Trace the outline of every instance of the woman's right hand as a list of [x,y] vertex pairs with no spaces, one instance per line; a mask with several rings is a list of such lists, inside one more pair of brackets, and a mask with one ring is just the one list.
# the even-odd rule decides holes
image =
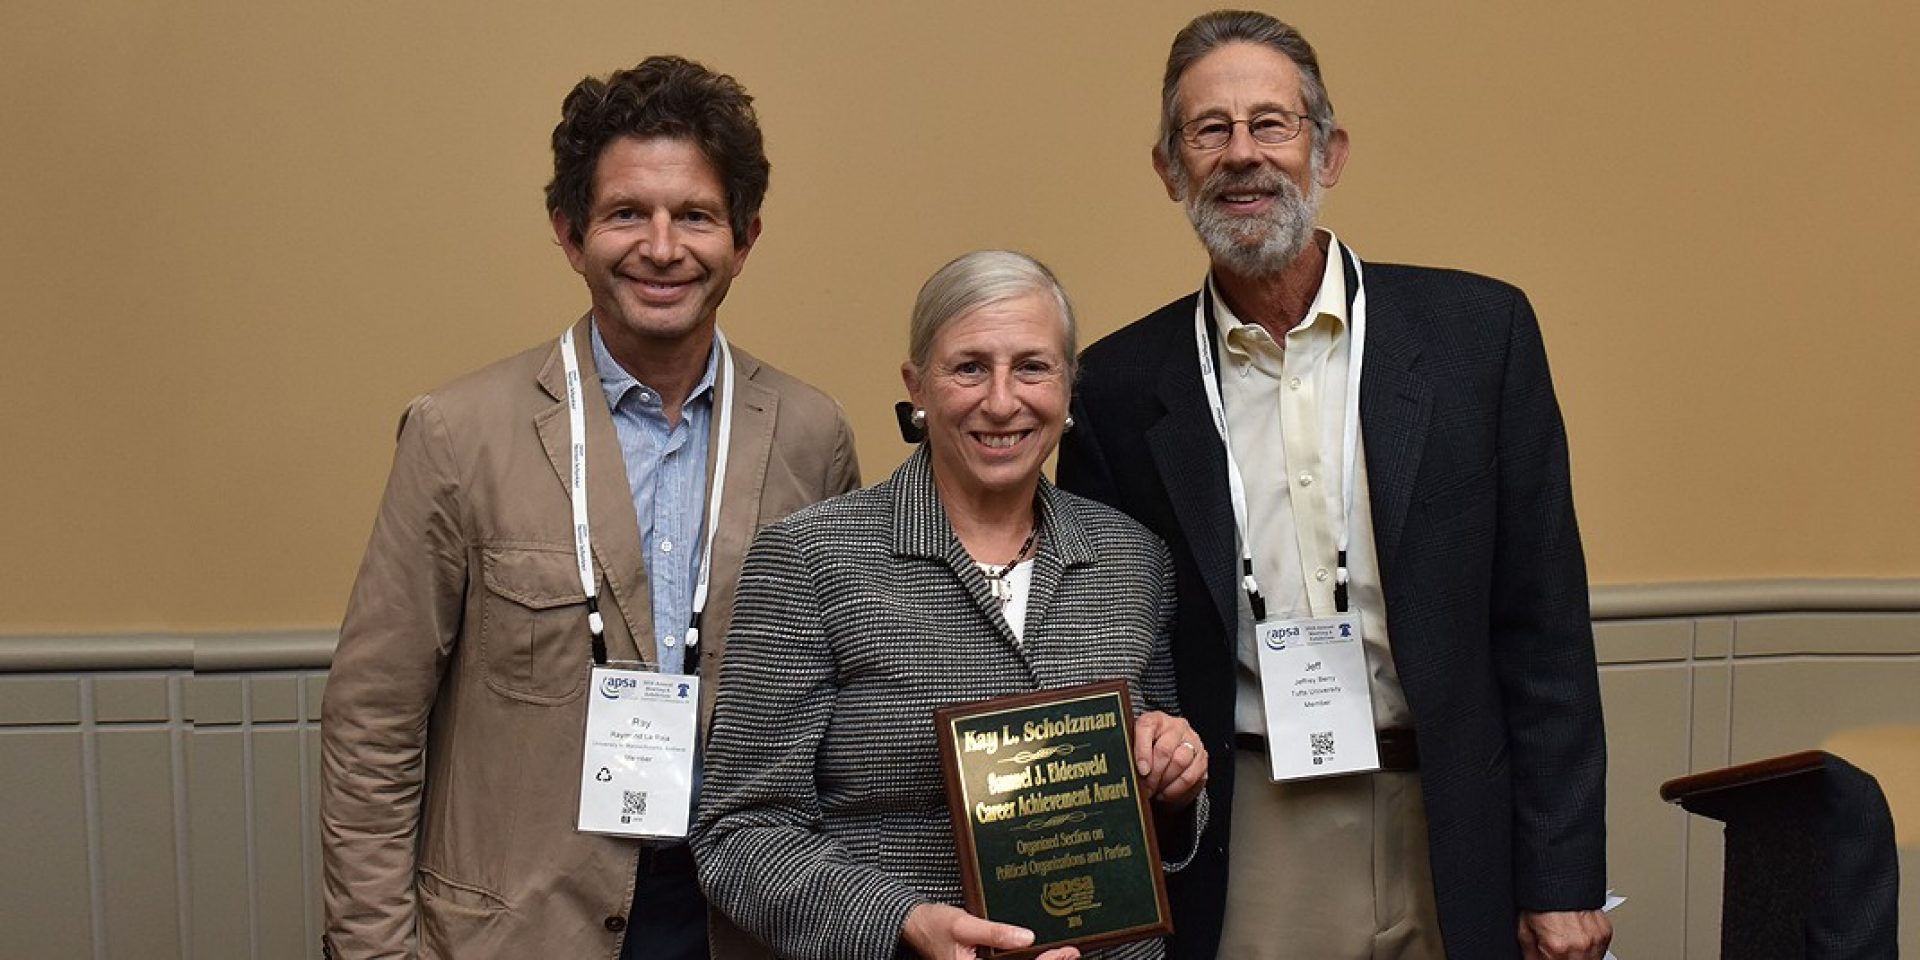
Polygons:
[[[925,960],[976,960],[978,946],[1007,951],[1031,945],[1034,936],[1030,930],[977,917],[950,905],[924,902],[911,910],[902,928],[901,939]],[[1062,947],[1042,954],[1034,960],[1077,960],[1081,953],[1074,947]]]

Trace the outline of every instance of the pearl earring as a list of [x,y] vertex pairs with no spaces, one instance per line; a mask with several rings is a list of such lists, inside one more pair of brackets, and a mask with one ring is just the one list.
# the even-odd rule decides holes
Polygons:
[[924,429],[927,421],[927,413],[925,409],[917,408],[913,410],[909,420],[916,429]]

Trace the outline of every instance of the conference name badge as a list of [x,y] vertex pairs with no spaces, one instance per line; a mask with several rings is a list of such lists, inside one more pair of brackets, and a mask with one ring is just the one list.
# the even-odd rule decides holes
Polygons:
[[1334,617],[1265,620],[1255,624],[1272,780],[1276,782],[1372,771],[1380,768],[1372,708],[1370,680],[1358,616],[1348,614]]
[[654,838],[684,838],[688,830],[695,773],[699,676],[595,666],[591,674],[577,826],[583,832]]

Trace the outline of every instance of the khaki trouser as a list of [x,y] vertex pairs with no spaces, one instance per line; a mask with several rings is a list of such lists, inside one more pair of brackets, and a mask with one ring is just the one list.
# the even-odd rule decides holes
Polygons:
[[1418,773],[1373,773],[1277,784],[1271,782],[1265,755],[1237,750],[1225,922],[1219,956],[1223,960],[1443,960],[1435,902]]

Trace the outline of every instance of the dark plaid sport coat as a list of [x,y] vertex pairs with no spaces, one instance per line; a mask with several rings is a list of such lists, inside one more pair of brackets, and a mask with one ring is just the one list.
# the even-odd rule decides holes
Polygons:
[[[1496,280],[1455,271],[1370,263],[1365,269],[1368,312],[1360,398],[1364,449],[1393,656],[1417,729],[1434,880],[1444,941],[1450,957],[1517,957],[1517,910],[1596,909],[1604,898],[1604,741],[1584,564],[1570,492],[1566,439],[1537,322],[1524,293]],[[1077,425],[1062,441],[1058,473],[1061,486],[1125,511],[1169,543],[1178,587],[1173,649],[1182,708],[1209,748],[1213,825],[1193,866],[1170,881],[1176,925],[1174,956],[1207,960],[1217,952],[1231,834],[1238,550],[1227,485],[1225,453],[1203,394],[1193,328],[1196,294],[1176,301],[1086,349],[1073,410]],[[1273,869],[1312,869],[1310,864],[1273,864]]]

